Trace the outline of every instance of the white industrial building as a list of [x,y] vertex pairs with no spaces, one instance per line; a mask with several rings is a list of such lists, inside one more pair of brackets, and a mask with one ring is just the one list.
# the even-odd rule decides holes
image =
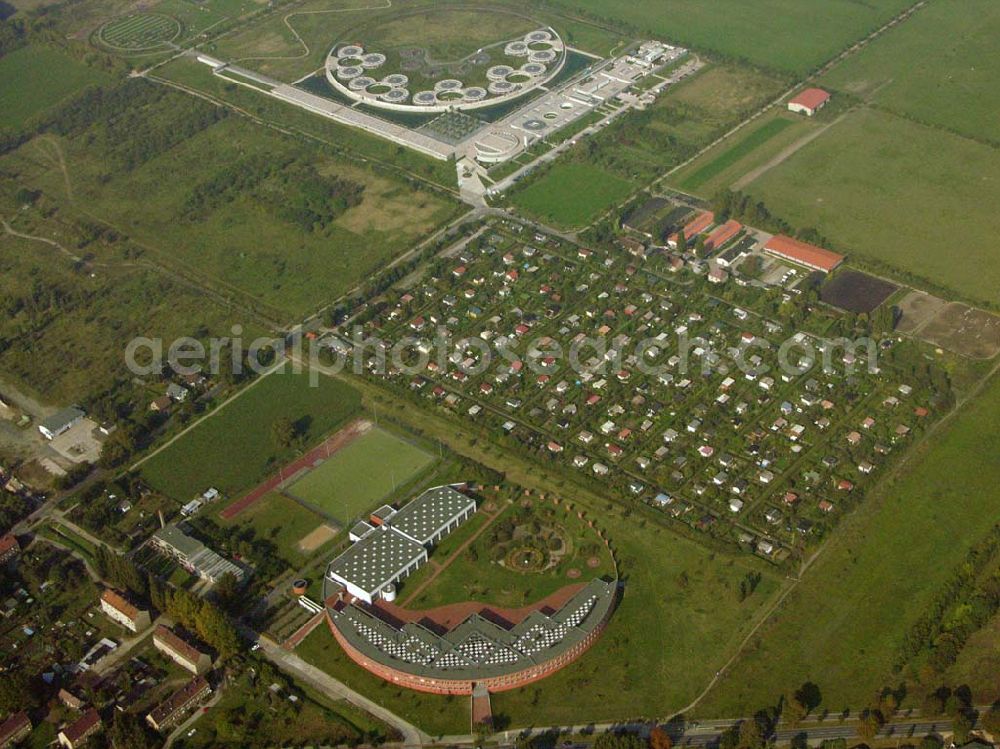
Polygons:
[[360,522],[351,529],[349,536],[354,544],[332,561],[327,570],[328,579],[341,585],[353,596],[368,603],[380,598],[391,601],[395,596],[396,583],[414,572],[428,560],[428,548],[438,543],[475,513],[476,501],[448,485],[428,490],[398,511],[386,505],[373,513],[369,520]]

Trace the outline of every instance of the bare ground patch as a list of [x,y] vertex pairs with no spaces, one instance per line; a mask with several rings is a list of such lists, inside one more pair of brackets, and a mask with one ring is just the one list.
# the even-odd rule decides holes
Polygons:
[[957,302],[949,302],[922,292],[914,291],[903,299],[899,306],[903,313],[898,329],[903,333],[915,336],[935,346],[975,359],[990,359],[1000,353],[1000,316]]
[[302,538],[298,543],[298,547],[301,552],[310,553],[315,551],[326,543],[334,538],[338,530],[332,527],[328,524],[323,524]]
[[902,300],[898,305],[902,314],[898,327],[899,331],[906,334],[914,334],[931,320],[946,306],[947,302],[924,292],[913,291]]

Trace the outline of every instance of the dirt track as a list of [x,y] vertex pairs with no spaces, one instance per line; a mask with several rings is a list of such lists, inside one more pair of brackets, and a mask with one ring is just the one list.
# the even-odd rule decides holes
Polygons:
[[231,520],[271,491],[277,489],[287,478],[307,469],[320,459],[327,458],[370,430],[373,424],[365,419],[358,419],[341,429],[322,443],[291,463],[285,466],[241,498],[229,505],[220,512],[220,517],[226,520]]

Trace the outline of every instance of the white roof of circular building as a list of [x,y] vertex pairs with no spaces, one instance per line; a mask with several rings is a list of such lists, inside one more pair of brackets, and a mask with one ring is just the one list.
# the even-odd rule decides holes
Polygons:
[[516,84],[505,80],[503,81],[495,81],[490,83],[488,87],[489,92],[496,95],[508,94],[514,91],[518,88]]
[[514,41],[505,45],[504,51],[505,55],[519,57],[527,56],[529,51],[528,43],[524,41]]
[[380,67],[385,64],[387,58],[384,54],[378,53],[367,53],[362,58],[362,66],[366,69],[372,69]]
[[508,65],[496,65],[491,67],[487,71],[487,78],[490,80],[502,80],[504,79],[513,72],[513,68]]
[[348,66],[344,67],[338,67],[336,71],[337,77],[343,80],[349,80],[361,76],[363,72],[362,68],[358,66]]
[[530,62],[537,63],[548,63],[556,60],[558,55],[556,51],[551,49],[547,49],[545,50],[539,50],[530,52],[529,57]]
[[375,79],[368,76],[360,76],[353,78],[349,81],[348,86],[351,90],[358,91],[363,90],[376,83]]
[[337,56],[343,58],[359,57],[364,54],[364,50],[361,46],[353,45],[347,45],[338,49]]
[[417,92],[413,97],[413,104],[420,106],[429,106],[437,104],[437,98],[435,92],[427,90]]
[[444,91],[457,91],[461,89],[463,84],[460,80],[454,79],[444,79],[435,83],[434,89],[439,92]]
[[552,40],[552,35],[550,31],[539,29],[541,30],[532,31],[525,35],[524,40],[527,42],[546,42]]
[[409,82],[408,76],[400,73],[394,73],[384,77],[380,82],[384,84],[393,87],[401,87],[406,86]]
[[378,96],[384,101],[392,103],[401,103],[407,101],[409,98],[409,90],[402,88],[392,88],[388,91]]
[[547,66],[545,64],[538,62],[527,62],[519,68],[519,72],[533,76],[543,75],[547,70]]
[[480,101],[486,98],[488,91],[484,88],[476,86],[467,88],[463,92],[463,96],[466,101]]

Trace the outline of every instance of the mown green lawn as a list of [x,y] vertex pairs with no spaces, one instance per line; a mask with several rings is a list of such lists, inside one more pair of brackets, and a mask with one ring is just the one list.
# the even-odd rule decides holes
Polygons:
[[512,193],[511,200],[517,207],[529,215],[561,227],[571,228],[586,225],[617,203],[625,199],[632,190],[632,185],[627,181],[591,164],[568,162],[559,162],[540,178],[532,182],[525,188]]
[[26,124],[29,119],[55,105],[67,97],[89,85],[102,83],[110,79],[106,74],[72,58],[57,48],[36,44],[21,48],[0,57],[0,124],[0,128],[16,129]]
[[900,477],[875,492],[843,525],[802,581],[721,682],[696,709],[700,716],[747,715],[762,707],[775,704],[782,694],[810,680],[819,686],[825,708],[837,713],[845,707],[864,708],[878,689],[899,684],[907,674],[893,674],[892,665],[903,636],[969,551],[997,521],[996,501],[1000,475],[1000,434],[993,427],[1000,418],[1000,381],[995,378],[983,395],[969,404],[950,425],[910,456]]
[[212,520],[226,526],[252,527],[256,538],[268,540],[274,543],[283,559],[293,566],[302,565],[314,552],[303,551],[299,545],[301,540],[324,523],[324,519],[316,513],[287,497],[275,492],[265,496],[230,520],[220,520],[213,516]]
[[383,501],[396,501],[401,498],[391,496],[395,490],[435,462],[435,457],[402,438],[380,429],[374,429],[335,453],[288,488],[291,493],[334,517],[343,525],[375,508]]
[[360,409],[360,396],[353,388],[329,377],[320,377],[315,387],[311,386],[308,373],[296,374],[278,372],[257,382],[235,400],[222,407],[142,466],[142,475],[153,487],[177,500],[186,501],[212,485],[231,497],[249,488],[295,456],[296,450],[278,448],[272,435],[272,425],[279,419],[286,417],[292,420],[300,431],[302,444],[309,445],[353,416]]

